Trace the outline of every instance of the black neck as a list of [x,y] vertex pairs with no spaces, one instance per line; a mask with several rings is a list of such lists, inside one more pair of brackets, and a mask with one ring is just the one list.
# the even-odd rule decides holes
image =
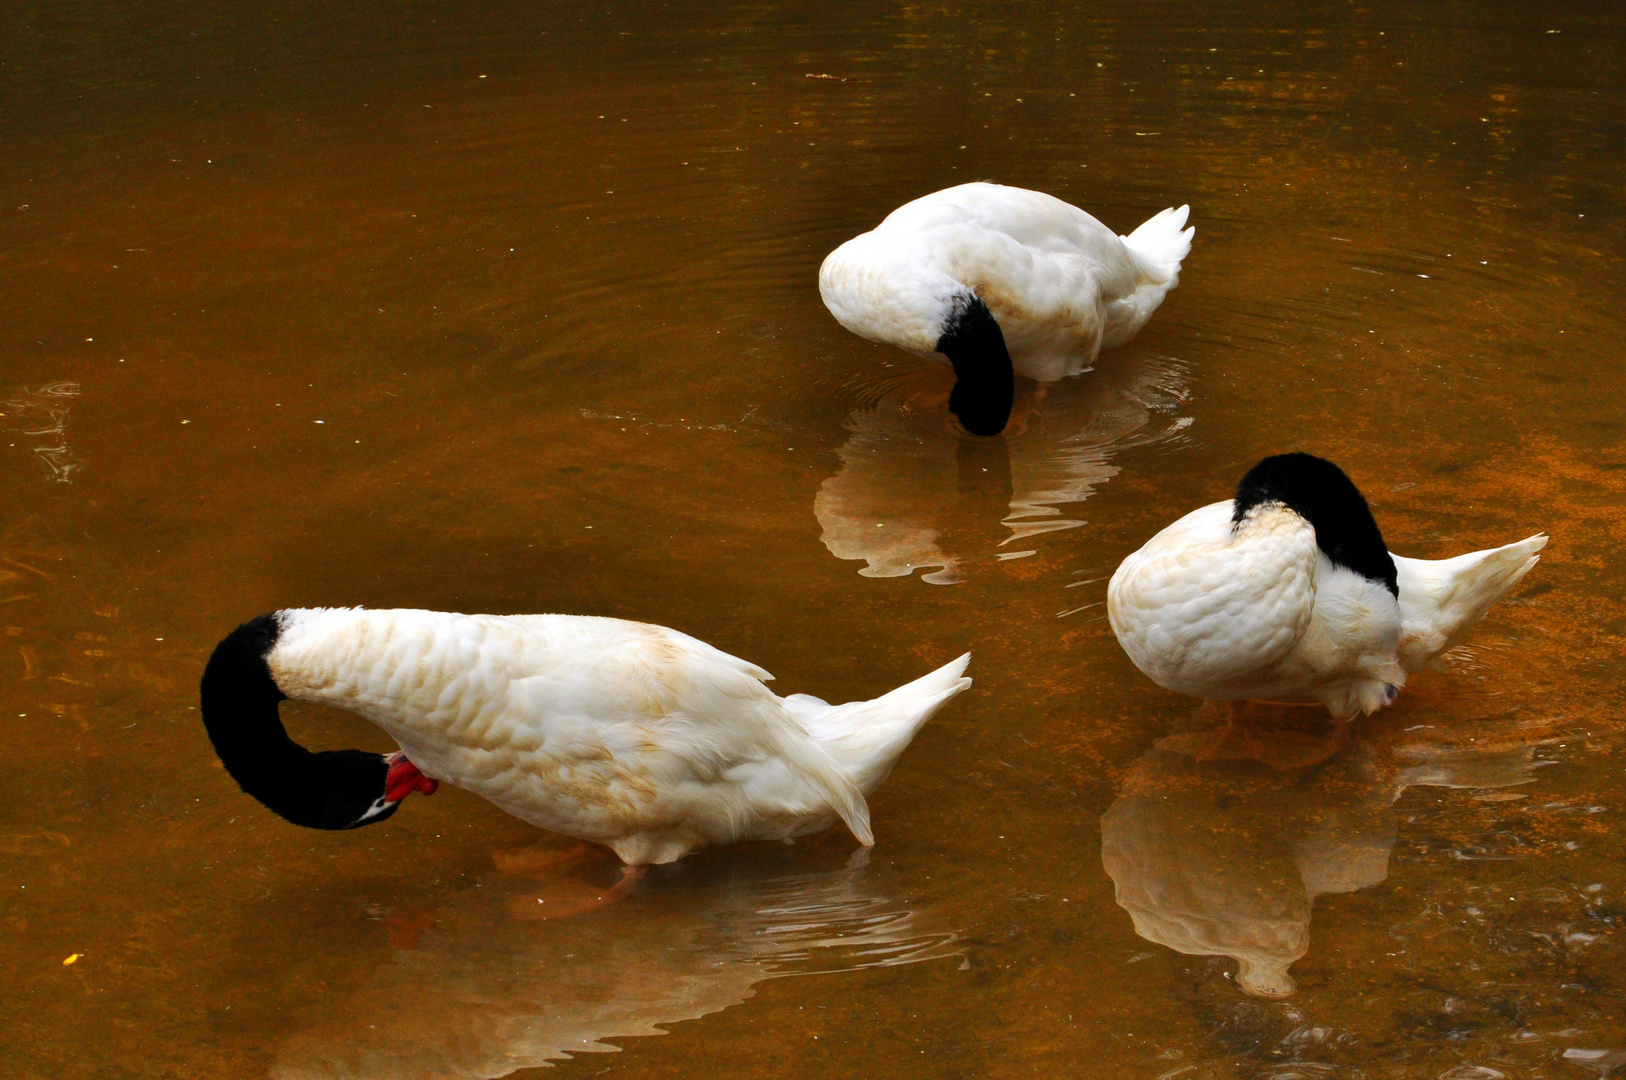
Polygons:
[[266,659],[281,632],[276,615],[265,615],[242,625],[220,642],[209,660],[201,682],[201,710],[207,732],[222,763],[244,791],[293,824],[336,831],[376,823],[390,816],[398,804],[384,800],[388,764],[382,755],[353,750],[314,753],[290,740],[279,718],[278,705],[285,697],[272,678]]
[[1331,561],[1382,585],[1398,598],[1397,570],[1365,498],[1338,466],[1310,454],[1296,453],[1265,458],[1245,475],[1238,487],[1234,503],[1233,522],[1239,523],[1250,510],[1267,503],[1281,503],[1314,526],[1318,545]]
[[937,351],[949,357],[958,379],[949,399],[949,408],[972,434],[986,436],[999,435],[1008,422],[1014,398],[1014,372],[1001,329],[982,300],[973,295],[956,299],[936,347]]

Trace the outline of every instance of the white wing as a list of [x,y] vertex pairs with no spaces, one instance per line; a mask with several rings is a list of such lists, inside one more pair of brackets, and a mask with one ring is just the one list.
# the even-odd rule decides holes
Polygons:
[[487,616],[430,612],[317,609],[284,613],[284,633],[270,659],[278,684],[287,695],[352,709],[385,729],[425,774],[464,786],[532,824],[608,844],[636,832],[668,834],[673,845],[727,842],[749,834],[762,821],[816,817],[825,809],[841,816],[862,842],[870,842],[867,809],[856,789],[761,681],[768,673],[686,635],[650,624],[574,616]]
[[1048,382],[1087,368],[1099,349],[1105,324],[1103,305],[1135,294],[1139,264],[1118,236],[1086,212],[1044,193],[978,182],[939,191],[898,208],[877,227],[834,250],[820,269],[821,295],[836,318],[852,332],[924,355],[933,355],[949,300],[966,289],[975,291],[994,313],[1019,372]]
[[1308,628],[1315,602],[1315,577],[1318,553],[1314,529],[1295,513],[1269,509],[1252,515],[1249,528],[1234,536],[1231,527],[1232,502],[1226,501],[1195,510],[1163,530],[1121,563],[1108,588],[1108,615],[1118,639],[1138,668],[1163,687],[1198,696],[1220,698],[1247,696],[1241,691],[1288,655]]

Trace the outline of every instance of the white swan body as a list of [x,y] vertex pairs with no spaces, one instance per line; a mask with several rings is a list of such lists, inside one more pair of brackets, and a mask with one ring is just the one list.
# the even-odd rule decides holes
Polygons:
[[[834,708],[810,698],[779,699],[764,686],[768,672],[672,629],[616,619],[558,615],[492,616],[411,610],[291,609],[273,615],[275,638],[261,655],[280,694],[354,711],[386,731],[422,775],[469,789],[533,825],[609,846],[628,864],[669,862],[707,845],[800,836],[842,819],[862,843],[872,844],[865,796],[880,784],[921,724],[971,681],[962,677],[969,654],[877,700]],[[219,749],[225,739],[208,713],[209,675],[205,677],[206,721]]]
[[[1305,454],[1267,459],[1244,479],[1238,498],[1203,507],[1174,522],[1123,561],[1108,584],[1108,616],[1119,641],[1139,670],[1166,689],[1206,698],[1320,702],[1341,720],[1391,704],[1406,679],[1452,645],[1535,564],[1547,538],[1539,534],[1514,544],[1438,562],[1389,556],[1363,499],[1337,468]],[[1251,483],[1268,466],[1276,470],[1266,483]]]
[[841,325],[858,335],[924,356],[949,359],[964,380],[968,358],[957,356],[946,342],[978,300],[997,325],[1014,372],[1045,383],[1088,370],[1100,350],[1130,341],[1178,282],[1181,262],[1189,252],[1194,229],[1184,228],[1190,208],[1165,209],[1127,236],[1119,236],[1089,214],[1041,192],[987,183],[970,183],[935,192],[897,208],[874,229],[839,245],[822,263],[819,280],[822,300]]

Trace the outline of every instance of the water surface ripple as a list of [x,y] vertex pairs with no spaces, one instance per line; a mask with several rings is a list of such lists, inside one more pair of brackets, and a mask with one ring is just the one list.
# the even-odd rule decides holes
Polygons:
[[[1626,1069],[1623,542],[1626,538],[1625,298],[1626,18],[1618,4],[1148,3],[1138,5],[483,3],[27,3],[0,10],[0,706],[6,797],[0,804],[0,1076],[25,1078],[510,1075],[1006,1077],[1598,1079]],[[452,788],[358,833],[299,832],[245,798],[215,761],[196,715],[196,679],[214,642],[245,617],[312,603],[600,614],[664,622],[764,665],[783,692],[869,698],[968,648],[976,684],[927,727],[871,802],[878,846],[862,867],[844,833],[712,854],[618,894],[616,871]],[[1221,498],[1259,456],[1297,448],[1335,458],[1362,485],[1395,552],[1434,558],[1548,531],[1541,565],[1446,660],[1339,748],[1305,709],[1219,714],[1151,686],[1120,652],[1102,615],[1107,577],[1121,559],[1182,512]],[[1008,437],[972,443],[943,423],[947,370],[843,332],[818,301],[823,254],[910,198],[972,178],[1043,188],[1125,232],[1162,207],[1190,203],[1197,238],[1179,285],[1137,340],[1044,394],[1026,384]],[[353,716],[287,706],[293,734],[316,748],[388,746]]]

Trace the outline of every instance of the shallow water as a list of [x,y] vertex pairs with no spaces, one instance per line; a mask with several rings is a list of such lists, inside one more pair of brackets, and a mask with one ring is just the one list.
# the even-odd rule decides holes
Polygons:
[[[13,5],[0,14],[0,272],[0,750],[8,764],[0,825],[0,1075],[26,1077],[494,1077],[552,1062],[561,1075],[1297,1077],[1603,1077],[1626,1070],[1620,540],[1626,525],[1621,293],[1624,30],[1615,6],[1254,4],[1109,8],[750,5],[653,9],[616,0],[584,11],[526,5]],[[871,803],[879,844],[866,862],[845,834],[704,854],[621,889],[614,867],[450,787],[357,834],[299,832],[246,799],[218,767],[196,717],[196,679],[214,641],[242,619],[287,605],[348,604],[595,613],[666,622],[766,666],[780,691],[870,697],[971,647],[976,684],[930,724]],[[1159,526],[1228,490],[1258,456],[1299,447],[1335,458],[1364,486],[1392,548],[1429,557],[1551,532],[1541,566],[1458,648],[1336,753],[1313,711],[1252,708],[1240,724],[1147,683],[1118,649],[1102,616],[1106,576]],[[1190,203],[1198,237],[1180,285],[1141,336],[1078,379],[1023,395],[1007,437],[972,444],[942,424],[949,372],[844,333],[820,306],[814,277],[822,254],[909,197],[975,177],[1046,189],[1125,231],[1165,205]],[[289,727],[311,745],[386,748],[377,732],[345,714],[285,706]]]

